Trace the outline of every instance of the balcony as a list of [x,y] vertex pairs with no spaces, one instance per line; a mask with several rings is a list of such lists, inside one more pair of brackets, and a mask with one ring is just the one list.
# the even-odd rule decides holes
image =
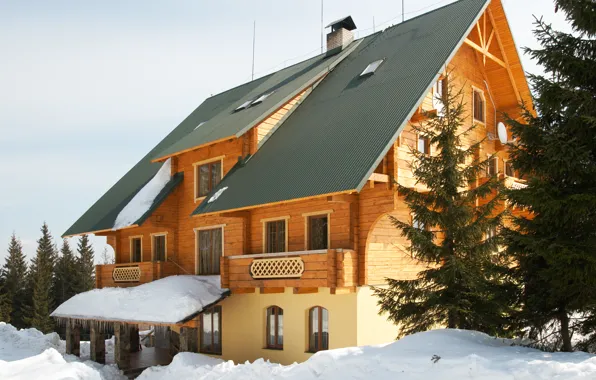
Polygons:
[[326,287],[331,288],[334,294],[337,290],[350,291],[357,285],[357,257],[355,252],[350,250],[331,250],[321,250],[244,255],[224,257],[221,264],[222,280],[222,287],[228,288],[234,293],[250,293],[259,288],[264,292],[283,292],[285,287],[293,287],[296,294],[314,292],[320,287]]
[[514,190],[522,189],[527,187],[526,181],[515,177],[505,176],[504,183],[505,187],[509,188],[510,189],[516,189]]
[[128,287],[135,286],[163,278],[169,276],[179,274],[179,268],[173,262],[140,262],[138,263],[127,263],[103,265],[96,265],[96,288],[113,287]]

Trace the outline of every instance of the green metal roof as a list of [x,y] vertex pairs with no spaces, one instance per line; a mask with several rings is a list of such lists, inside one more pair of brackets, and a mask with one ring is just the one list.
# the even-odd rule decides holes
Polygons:
[[[223,190],[218,198],[211,202],[202,202],[192,214],[204,214],[320,195],[361,189],[413,114],[417,106],[428,92],[448,61],[453,57],[474,25],[488,5],[489,0],[461,0],[363,39],[362,43],[327,76],[253,156],[225,177],[212,193]],[[383,64],[371,75],[364,77],[358,76],[368,64],[383,58]]]

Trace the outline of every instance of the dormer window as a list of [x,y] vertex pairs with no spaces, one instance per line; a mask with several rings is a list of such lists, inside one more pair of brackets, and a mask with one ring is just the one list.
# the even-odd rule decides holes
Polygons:
[[272,94],[273,94],[273,92],[269,92],[269,93],[264,94],[260,96],[255,100],[251,103],[251,106],[253,106],[261,103]]
[[222,177],[222,158],[221,157],[206,161],[199,162],[194,164],[195,178],[195,199],[199,199],[204,197],[211,192],[214,187],[218,185]]
[[235,112],[248,108],[253,102],[252,100],[248,100],[243,103],[238,107],[235,110]]
[[382,63],[384,60],[385,59],[380,59],[369,64],[360,75],[360,77],[371,75],[375,73],[375,72]]

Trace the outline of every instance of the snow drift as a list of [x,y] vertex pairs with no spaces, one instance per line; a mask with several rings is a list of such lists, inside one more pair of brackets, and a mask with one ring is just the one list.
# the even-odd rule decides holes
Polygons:
[[399,380],[424,380],[431,379],[450,380],[471,379],[494,380],[530,380],[553,379],[564,380],[596,378],[596,356],[584,353],[547,353],[533,349],[511,345],[513,341],[493,338],[482,333],[460,330],[435,330],[409,336],[390,344],[382,346],[356,347],[319,352],[303,363],[286,366],[270,363],[261,359],[254,362],[236,365],[232,362],[219,363],[205,362],[203,355],[191,354],[178,355],[168,367],[146,369],[139,378],[143,380],[172,379],[190,379],[203,380],[212,379],[241,380],[273,379],[296,380],[322,379],[337,380],[352,379]]
[[203,276],[181,275],[179,276],[171,276],[145,284],[129,288],[110,288],[96,289],[79,294],[71,298],[58,307],[50,316],[56,317],[118,321],[127,321],[165,323],[177,323],[202,311],[204,307],[210,306],[228,295],[230,291],[221,288],[220,276]]

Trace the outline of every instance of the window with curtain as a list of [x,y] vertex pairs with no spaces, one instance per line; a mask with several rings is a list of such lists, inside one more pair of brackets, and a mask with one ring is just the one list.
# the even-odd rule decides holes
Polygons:
[[131,241],[131,262],[141,262],[142,260],[142,242],[140,237],[136,238],[132,238]]
[[155,235],[152,237],[153,241],[153,261],[166,261],[166,235]]
[[272,306],[267,309],[267,325],[266,329],[267,333],[266,340],[266,344],[267,348],[274,349],[283,349],[283,309],[277,306]]
[[223,238],[222,240],[223,232],[223,228],[218,228],[202,230],[197,231],[198,247],[198,267],[197,273],[200,275],[209,275],[220,274],[220,261],[223,251]]
[[221,180],[221,160],[209,163],[208,163],[195,167],[196,172],[195,176],[196,180],[195,198],[203,197],[207,195]]
[[222,355],[222,310],[221,306],[215,306],[207,311],[205,311],[201,314],[200,323],[201,326],[200,331],[200,353]]
[[312,216],[308,217],[308,249],[313,250],[328,249],[328,215],[320,215],[318,216]]
[[280,220],[267,222],[266,223],[265,227],[266,253],[286,252],[286,238],[285,234],[286,224],[286,220]]
[[485,101],[483,93],[481,91],[474,89],[473,92],[473,116],[476,121],[485,122]]
[[490,176],[494,176],[498,174],[498,158],[496,157],[494,157],[489,160],[487,168],[487,176],[492,177]]
[[424,154],[429,155],[430,153],[430,139],[427,137],[422,135],[418,135],[418,139],[417,146],[418,151]]
[[329,331],[328,312],[325,308],[318,306],[309,309],[309,352],[316,352],[329,349]]

